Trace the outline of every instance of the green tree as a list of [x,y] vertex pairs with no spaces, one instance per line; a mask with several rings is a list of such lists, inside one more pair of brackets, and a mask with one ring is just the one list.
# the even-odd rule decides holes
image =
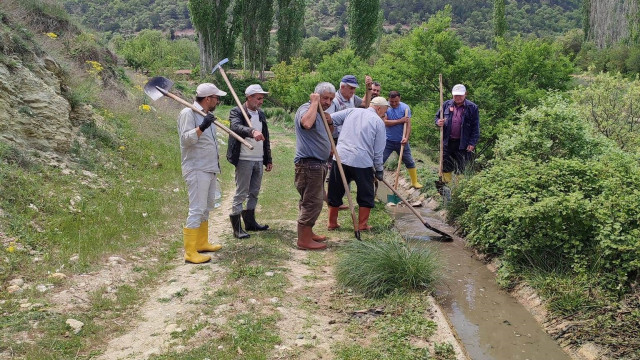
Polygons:
[[507,29],[506,21],[505,16],[505,0],[494,0],[493,19],[494,35],[495,39],[504,37]]
[[302,43],[302,37],[304,22],[305,0],[278,0],[278,9],[277,18],[278,28],[277,32],[278,52],[278,60],[290,63],[291,57],[295,56]]
[[231,4],[231,0],[189,0],[189,7],[192,22],[198,34],[200,53],[201,68],[204,73],[210,70],[218,61],[233,54],[235,42],[234,35],[236,29],[235,22],[235,17],[231,16],[229,9]]
[[268,53],[270,38],[269,33],[273,23],[273,0],[237,0],[234,12],[241,17],[241,26],[243,50],[244,68],[249,70],[252,77],[255,71],[261,72],[261,78],[263,78],[262,73],[266,64],[266,58]]
[[380,0],[350,0],[348,5],[349,21],[349,32],[350,44],[357,55],[364,59],[368,59],[371,55],[372,50],[372,46],[376,40],[380,32],[379,25]]

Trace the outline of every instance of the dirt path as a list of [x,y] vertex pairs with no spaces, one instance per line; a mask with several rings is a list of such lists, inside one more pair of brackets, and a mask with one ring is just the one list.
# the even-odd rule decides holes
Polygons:
[[[130,359],[144,359],[171,351],[180,353],[200,345],[205,341],[215,342],[220,336],[218,329],[235,315],[248,309],[256,313],[278,313],[276,326],[281,343],[275,346],[267,357],[271,359],[334,359],[334,346],[348,341],[347,326],[353,316],[335,303],[340,299],[334,277],[332,265],[335,261],[335,251],[317,253],[301,251],[293,248],[288,249],[290,257],[280,265],[280,270],[285,276],[288,284],[281,299],[277,299],[277,304],[268,298],[247,299],[239,296],[232,303],[218,304],[210,308],[206,302],[216,290],[224,286],[229,269],[217,261],[218,254],[214,254],[212,263],[199,265],[183,264],[181,250],[175,261],[177,266],[163,274],[158,286],[147,292],[146,300],[136,310],[133,318],[119,320],[127,323],[125,333],[109,339],[103,353],[97,358],[103,360]],[[454,345],[457,359],[465,359],[442,312],[435,304],[427,316],[438,324],[438,332],[429,340],[440,343],[448,342]],[[210,233],[212,238],[230,238],[231,230],[227,220],[232,196],[225,196],[221,207],[214,212],[210,221]],[[95,283],[106,282],[116,287],[132,279],[106,275],[130,272],[129,260],[123,259],[116,269],[95,272],[90,278],[82,278],[83,283]],[[185,339],[185,333],[191,329],[200,329]],[[66,292],[71,297],[86,297],[80,293]],[[114,268],[113,264],[104,269]]]

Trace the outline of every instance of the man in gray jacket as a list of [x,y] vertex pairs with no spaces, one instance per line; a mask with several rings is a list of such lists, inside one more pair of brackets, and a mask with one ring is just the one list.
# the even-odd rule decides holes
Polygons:
[[181,112],[178,119],[178,130],[180,141],[182,174],[187,184],[189,200],[189,212],[183,231],[185,254],[185,261],[192,263],[203,263],[210,260],[210,256],[202,255],[198,252],[212,252],[220,249],[221,245],[211,245],[208,241],[208,224],[209,212],[214,208],[215,202],[216,178],[220,171],[215,127],[211,126],[216,117],[211,113],[216,107],[219,102],[219,96],[225,96],[226,92],[219,90],[213,83],[204,83],[197,86],[194,107],[208,114],[204,117],[190,108],[184,108]]
[[[241,214],[244,221],[245,229],[249,231],[262,231],[268,229],[268,225],[260,225],[255,218],[255,214],[263,173],[263,165],[266,172],[271,171],[273,167],[269,139],[269,135],[265,113],[261,108],[265,95],[269,93],[265,91],[257,84],[252,84],[245,89],[246,100],[243,107],[250,120],[250,124],[248,124],[240,108],[236,107],[230,111],[230,129],[245,139],[254,146],[253,151],[243,146],[234,138],[230,135],[227,156],[227,160],[235,166],[236,192],[233,199],[230,218],[235,238],[241,239],[251,236],[243,230],[240,219]],[[246,209],[243,211],[243,204],[246,200]]]

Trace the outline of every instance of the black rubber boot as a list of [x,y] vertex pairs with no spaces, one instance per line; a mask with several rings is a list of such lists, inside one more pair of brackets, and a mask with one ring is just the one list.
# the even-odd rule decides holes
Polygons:
[[255,209],[251,209],[253,210],[243,210],[242,213],[242,217],[244,221],[245,227],[247,231],[263,231],[268,229],[270,227],[267,225],[261,225],[256,222],[255,217]]
[[230,218],[233,230],[234,237],[240,239],[248,238],[251,236],[243,230],[240,217],[240,214],[236,215],[230,215]]

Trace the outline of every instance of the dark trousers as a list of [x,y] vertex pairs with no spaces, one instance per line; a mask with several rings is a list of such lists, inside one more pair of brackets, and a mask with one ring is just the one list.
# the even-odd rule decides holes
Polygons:
[[447,173],[450,172],[454,172],[457,174],[463,173],[465,168],[470,160],[472,153],[467,151],[466,149],[459,150],[460,143],[460,139],[453,139],[449,138],[447,146],[443,146],[443,172]]
[[[373,181],[374,175],[373,168],[362,168],[352,167],[344,164],[342,165],[348,185],[351,181],[355,181],[357,188],[357,194],[356,201],[360,207],[374,208],[375,204],[374,202],[375,198],[374,184]],[[328,190],[328,205],[332,207],[338,207],[343,204],[343,198],[345,194],[345,190],[338,168],[336,160],[332,161],[332,170],[329,177]]]
[[324,199],[324,184],[327,171],[326,161],[315,159],[301,159],[295,166],[295,185],[298,192],[300,194],[298,224],[305,226],[309,226],[313,227],[322,210]]

